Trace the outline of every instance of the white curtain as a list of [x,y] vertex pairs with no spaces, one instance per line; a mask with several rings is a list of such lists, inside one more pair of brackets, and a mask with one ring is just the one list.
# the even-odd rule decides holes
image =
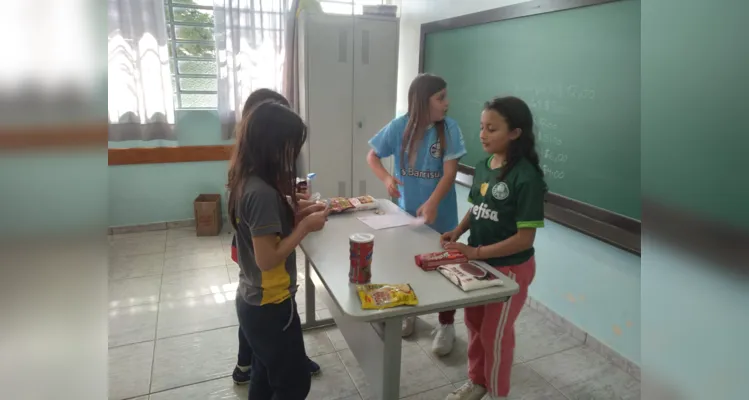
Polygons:
[[164,0],[108,0],[108,20],[109,24],[108,47],[108,89],[109,141],[176,139],[172,126],[174,122],[173,90],[169,65],[168,40],[166,26]]
[[269,88],[281,92],[283,79],[286,16],[289,9],[289,0],[214,0],[215,33],[218,68],[218,110],[223,139],[233,138],[236,123],[240,118],[244,102],[251,92],[259,88]]

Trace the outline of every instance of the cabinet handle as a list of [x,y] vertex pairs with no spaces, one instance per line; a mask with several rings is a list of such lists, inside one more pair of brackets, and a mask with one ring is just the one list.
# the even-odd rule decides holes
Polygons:
[[339,181],[338,184],[338,196],[341,197],[349,197],[346,193],[346,185],[345,181]]
[[367,65],[369,64],[370,42],[370,34],[369,30],[362,30],[362,47],[361,51],[362,55],[362,64]]
[[358,128],[360,128],[360,130],[363,126],[362,120],[361,122],[360,120],[357,124]]
[[338,61],[343,63],[347,62],[347,46],[348,32],[346,28],[339,30],[339,59]]

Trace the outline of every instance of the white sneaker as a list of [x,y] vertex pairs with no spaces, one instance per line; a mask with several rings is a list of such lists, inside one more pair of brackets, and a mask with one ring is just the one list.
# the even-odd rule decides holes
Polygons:
[[406,317],[403,319],[402,326],[402,337],[405,338],[410,336],[413,334],[415,327],[416,317]]
[[473,382],[469,381],[447,396],[445,400],[481,400],[487,391],[483,386],[475,384]]
[[432,345],[432,349],[433,353],[439,356],[445,356],[451,352],[455,339],[455,329],[453,324],[449,324],[447,325],[440,325],[433,331],[434,337]]

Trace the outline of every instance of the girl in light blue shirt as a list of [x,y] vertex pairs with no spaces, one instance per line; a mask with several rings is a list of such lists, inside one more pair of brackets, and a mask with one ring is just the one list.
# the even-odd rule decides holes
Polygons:
[[[369,142],[371,149],[367,157],[369,166],[387,188],[389,195],[398,199],[399,206],[412,215],[424,218],[427,224],[440,233],[452,231],[458,225],[457,202],[454,184],[458,168],[459,159],[466,154],[462,133],[456,121],[446,116],[448,110],[447,85],[443,78],[429,74],[421,74],[412,81],[408,95],[408,113],[393,120],[379,131]],[[446,355],[451,351],[455,337],[453,325],[455,310],[439,313],[440,324],[436,329],[432,350],[438,355]],[[403,325],[403,337],[413,334],[415,318],[405,318]],[[395,156],[394,175],[390,174],[382,165],[381,158]]]

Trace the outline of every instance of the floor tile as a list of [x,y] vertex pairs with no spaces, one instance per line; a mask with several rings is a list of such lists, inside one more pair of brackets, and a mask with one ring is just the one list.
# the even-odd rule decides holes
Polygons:
[[527,364],[552,385],[571,399],[640,399],[640,383],[628,374],[594,351],[586,346],[581,346],[535,360]]
[[[445,386],[450,384],[449,380],[443,374],[437,366],[433,364],[429,357],[419,346],[413,345],[403,347],[401,361],[400,396],[403,397],[427,391]],[[369,400],[374,398],[374,392],[370,384],[366,379],[353,354],[349,349],[338,352],[363,399]]]
[[173,254],[167,253],[164,264],[164,273],[173,273],[181,271],[191,270],[203,268],[226,266],[226,262],[222,253],[220,252],[203,252],[205,253],[191,254]]
[[[222,235],[211,237],[196,237],[194,227],[109,235],[110,265],[109,366],[110,400],[247,399],[247,388],[234,385],[230,377],[236,358],[236,313],[234,304],[239,268],[230,258],[231,229],[225,223]],[[619,399],[640,399],[640,383],[536,311],[525,307],[516,323],[516,364],[513,368],[510,400]],[[464,383],[467,376],[467,335],[462,309],[455,316],[457,340],[451,353],[443,358],[431,354],[432,330],[438,323],[437,314],[420,316],[414,336],[403,341],[401,396],[413,400],[444,399],[447,394]],[[372,391],[338,328],[332,327],[304,332],[306,352],[322,366],[322,373],[313,380],[309,399],[363,400],[372,398]],[[304,280],[320,281],[315,275],[304,277],[304,254],[297,250],[297,276],[301,290],[297,297],[301,319],[305,320]],[[317,295],[315,316],[318,320],[331,317],[321,296]]]
[[227,376],[231,375],[232,370],[236,363],[238,345],[237,340],[237,327],[226,328],[158,340],[156,344],[151,391],[156,392]]
[[196,238],[196,230],[194,226],[189,226],[191,227],[186,227],[172,228],[167,231],[166,239],[171,242],[182,238],[186,238],[191,237]]
[[307,399],[312,400],[330,400],[343,399],[354,395],[358,395],[358,391],[337,353],[331,353],[311,358],[321,366],[321,374],[313,379],[311,389]]
[[128,239],[118,240],[116,239],[110,243],[109,250],[109,257],[119,257],[140,255],[149,254],[163,254],[165,250],[165,240],[148,238],[139,238],[137,239]]
[[545,380],[536,372],[526,365],[522,364],[517,364],[513,366],[511,374],[511,390],[507,400],[567,400],[565,396]]
[[149,400],[248,400],[248,385],[235,385],[230,377],[212,380],[165,391],[151,395]]
[[108,359],[109,389],[109,400],[120,400],[148,394],[151,375],[151,368],[153,357],[154,342],[147,342],[109,349]]
[[163,271],[164,261],[164,254],[162,253],[130,256],[125,256],[110,258],[109,263],[109,279],[114,280],[143,277],[148,276],[161,275]]
[[468,333],[465,324],[455,324],[456,334],[456,340],[454,343],[452,351],[447,355],[441,357],[433,354],[431,350],[433,338],[430,332],[421,331],[416,333],[420,335],[418,341],[419,345],[447,377],[451,383],[455,383],[464,381],[468,379],[467,370],[467,359]]
[[154,230],[137,232],[123,233],[119,233],[112,235],[112,241],[121,241],[146,239],[151,240],[166,240],[167,235],[168,231],[164,229],[159,230]]
[[157,337],[162,338],[196,332],[238,325],[235,303],[235,293],[229,292],[227,293],[218,293],[204,296],[161,302],[159,312]]
[[231,284],[232,283],[238,283],[239,281],[239,276],[240,268],[237,264],[230,260],[227,264],[227,268]]
[[[297,304],[300,309],[306,309],[306,293],[303,287],[300,287],[297,292],[296,297]],[[318,295],[315,299],[315,310],[318,311],[327,309],[326,305]]]
[[160,300],[163,302],[173,300],[225,292],[231,290],[227,269],[223,266],[208,268],[191,270],[165,274],[162,279]]
[[515,335],[516,339],[515,356],[515,362],[517,363],[529,361],[578,346],[582,345],[582,342],[574,338],[563,328],[550,321],[537,311],[525,307],[515,323]]
[[108,343],[109,347],[119,346],[147,341],[153,341],[155,338],[158,308],[157,304],[146,305],[120,308],[109,309],[109,324]]
[[314,357],[335,352],[335,349],[325,330],[320,329],[314,329],[303,332],[306,352],[309,357]]
[[185,237],[172,240],[167,240],[165,250],[167,258],[176,256],[216,252],[223,253],[223,249],[221,241],[218,237]]
[[135,278],[112,281],[109,282],[109,307],[114,308],[134,306],[138,305],[158,303],[161,281],[161,276],[148,276],[150,277]]
[[330,319],[332,318],[332,315],[328,309],[324,309],[322,310],[316,311],[315,315],[316,315],[317,320],[321,320]]
[[345,339],[339,329],[335,327],[327,329],[326,332],[333,346],[336,351],[345,350],[349,348],[347,343]]
[[455,390],[454,386],[450,385],[446,385],[441,387],[424,392],[412,395],[406,397],[402,397],[402,399],[407,400],[443,400],[451,393]]

